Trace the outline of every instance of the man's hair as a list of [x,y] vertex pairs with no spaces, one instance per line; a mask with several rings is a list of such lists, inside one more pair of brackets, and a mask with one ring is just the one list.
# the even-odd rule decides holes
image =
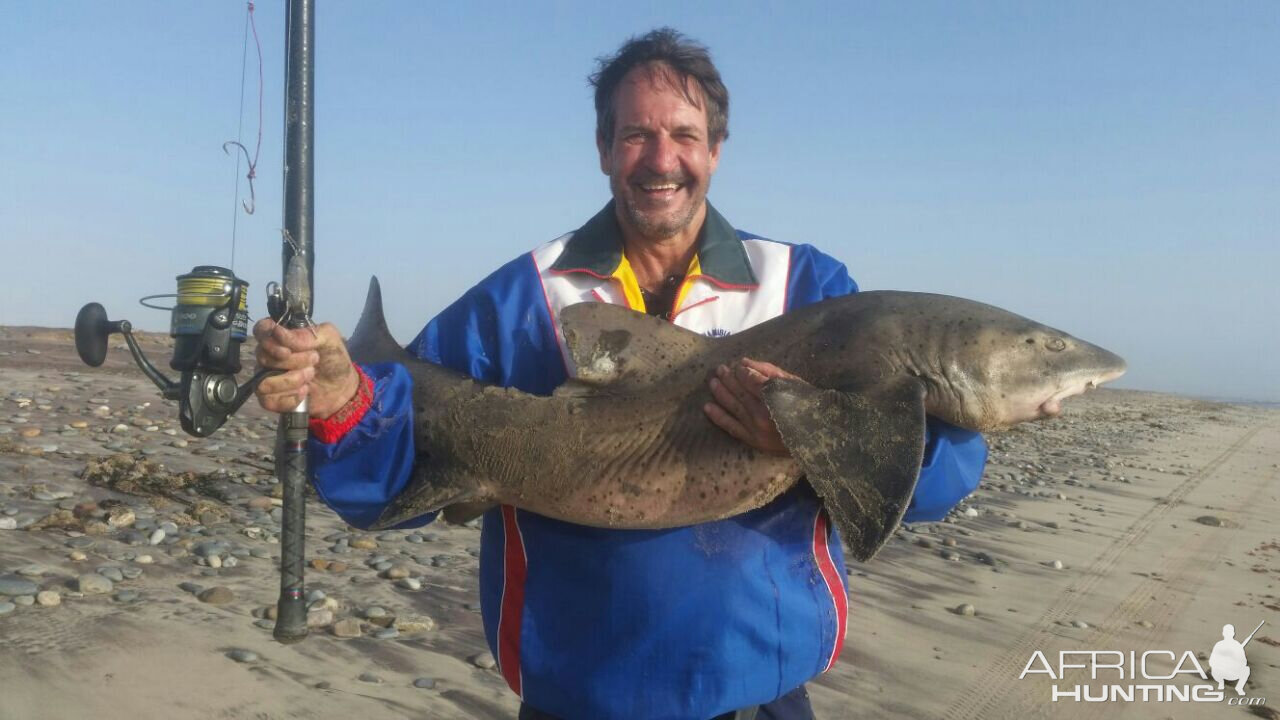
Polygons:
[[[708,144],[713,145],[728,138],[729,95],[706,47],[688,39],[671,27],[663,27],[629,39],[614,55],[597,58],[598,70],[588,78],[595,91],[595,105],[597,116],[597,132],[607,145],[612,144],[615,127],[614,95],[623,78],[634,68],[648,66],[660,72],[653,77],[655,81],[667,80],[684,95],[691,104],[703,106],[708,126]],[[701,99],[690,94],[689,79],[696,82],[701,91]]]

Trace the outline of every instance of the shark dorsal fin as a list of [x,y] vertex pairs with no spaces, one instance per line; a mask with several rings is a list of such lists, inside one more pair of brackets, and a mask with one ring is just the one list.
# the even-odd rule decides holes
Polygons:
[[674,325],[667,321],[619,306],[596,302],[587,302],[568,306],[561,311],[560,318],[569,357],[576,371],[574,378],[566,387],[568,392],[585,385],[595,389],[632,390],[649,386],[659,382],[693,358],[705,352],[712,340],[697,333]]
[[387,326],[384,314],[379,281],[372,275],[364,308],[356,327],[348,341],[348,351],[353,361],[366,364],[391,361],[405,361],[411,359],[411,355],[394,339]]

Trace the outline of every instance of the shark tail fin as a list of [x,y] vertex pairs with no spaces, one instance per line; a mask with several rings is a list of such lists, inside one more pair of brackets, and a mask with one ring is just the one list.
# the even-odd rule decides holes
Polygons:
[[916,379],[907,377],[886,386],[869,388],[858,392],[819,389],[802,381],[778,378],[769,381],[764,388],[765,402],[783,439],[855,557],[864,562],[874,556],[897,528],[912,498],[922,462],[925,440],[924,386]]
[[385,509],[371,529],[380,530],[391,528],[425,514],[455,505],[466,505],[458,512],[446,513],[451,522],[461,514],[469,518],[481,514],[468,515],[483,503],[486,507],[493,503],[482,490],[481,483],[474,477],[458,470],[453,463],[440,459],[420,456],[414,468],[409,484]]
[[348,341],[348,350],[352,360],[358,363],[371,364],[375,362],[395,361],[404,363],[413,359],[410,353],[400,346],[388,329],[385,318],[379,281],[376,276],[372,276],[364,308],[356,327]]

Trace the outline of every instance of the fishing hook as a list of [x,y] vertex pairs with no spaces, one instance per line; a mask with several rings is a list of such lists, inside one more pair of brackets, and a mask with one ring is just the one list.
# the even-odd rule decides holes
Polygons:
[[250,158],[246,147],[241,143],[237,141],[226,141],[223,145],[223,151],[230,156],[231,152],[227,146],[235,146],[242,152],[249,169],[246,177],[249,182],[249,186],[250,198],[248,202],[242,200],[242,204],[247,214],[254,214],[256,203],[256,197],[254,189],[254,180],[256,176],[256,170],[255,163]]

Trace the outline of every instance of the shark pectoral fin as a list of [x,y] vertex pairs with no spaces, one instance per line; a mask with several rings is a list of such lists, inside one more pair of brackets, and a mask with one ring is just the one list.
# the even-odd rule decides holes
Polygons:
[[858,561],[867,561],[877,553],[898,525],[911,500],[923,457],[925,438],[924,386],[915,378],[904,378],[888,386],[877,386],[857,393],[818,389],[805,382],[780,378],[769,381],[764,388],[765,401],[784,441]]
[[569,306],[560,311],[560,320],[567,349],[574,368],[573,375],[578,382],[612,390],[630,390],[651,385],[661,380],[690,359],[706,351],[713,341],[705,336],[679,327],[665,320],[608,303],[588,302]]
[[480,484],[474,477],[456,470],[449,463],[433,458],[420,457],[407,487],[390,502],[370,529],[381,530],[389,528],[434,511],[456,504],[470,504],[484,502],[492,504],[492,500],[483,495]]
[[380,287],[377,277],[372,275],[365,305],[356,327],[347,342],[348,351],[353,361],[367,364],[396,361],[406,364],[414,358],[394,339],[387,326],[383,309]]

